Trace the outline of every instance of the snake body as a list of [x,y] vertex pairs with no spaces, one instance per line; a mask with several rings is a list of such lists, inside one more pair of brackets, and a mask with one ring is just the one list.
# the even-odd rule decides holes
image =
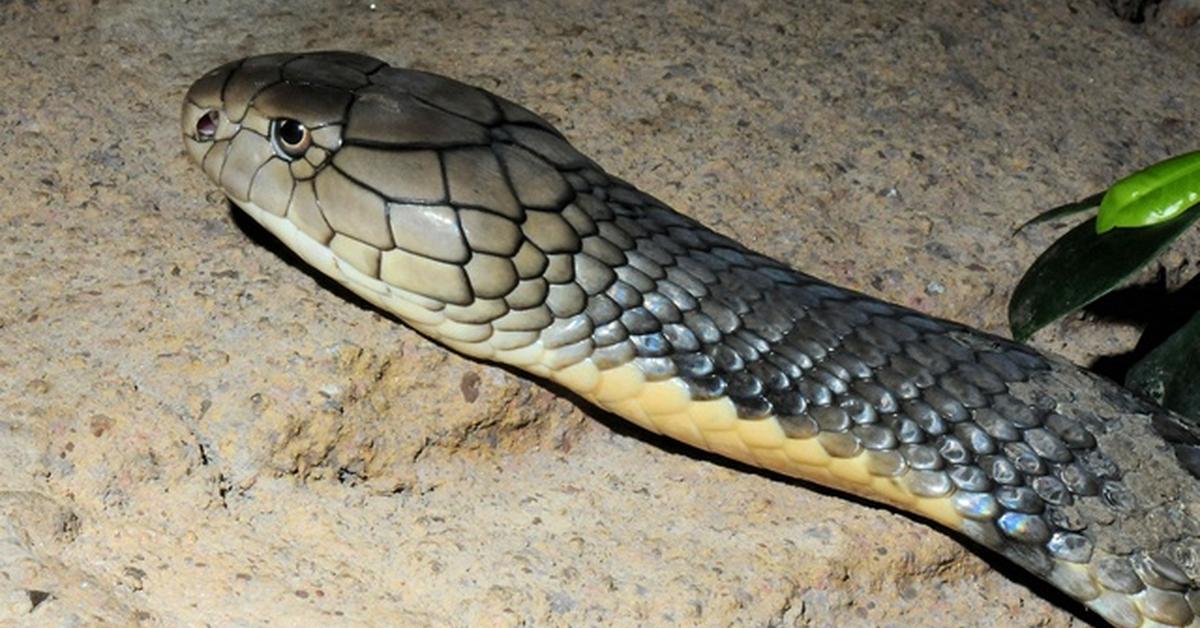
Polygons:
[[182,108],[185,149],[227,196],[312,266],[426,335],[469,356],[508,364],[559,383],[636,425],[736,460],[869,498],[929,518],[990,548],[1094,610],[1114,625],[1200,626],[1200,428],[1086,371],[1022,345],[826,283],[759,254],[695,222],[610,174],[573,148],[549,123],[514,102],[448,78],[390,66],[371,57],[340,51],[251,57],[216,68],[192,84]]

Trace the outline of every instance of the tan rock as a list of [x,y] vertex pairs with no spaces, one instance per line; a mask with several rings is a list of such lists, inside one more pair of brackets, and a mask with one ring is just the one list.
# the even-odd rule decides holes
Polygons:
[[[183,89],[204,70],[235,57],[278,49],[350,48],[479,84],[548,114],[588,156],[685,212],[764,252],[841,283],[995,331],[1003,328],[1004,301],[1020,272],[1054,236],[1048,228],[1013,238],[1010,230],[1037,210],[1089,194],[1134,168],[1194,147],[1198,50],[1184,32],[1132,33],[1098,4],[832,3],[818,9],[774,3],[501,5],[425,3],[215,2],[207,3],[6,3],[0,10],[0,155],[0,514],[0,623],[32,625],[116,624],[181,625],[1072,625],[1081,621],[1029,590],[1015,570],[976,558],[943,533],[901,515],[714,459],[658,439],[515,374],[448,353],[319,279],[235,214],[181,152],[176,119]],[[1128,347],[1135,336],[1128,327],[1090,334],[1071,320],[1041,336],[1042,345],[1080,359]]]

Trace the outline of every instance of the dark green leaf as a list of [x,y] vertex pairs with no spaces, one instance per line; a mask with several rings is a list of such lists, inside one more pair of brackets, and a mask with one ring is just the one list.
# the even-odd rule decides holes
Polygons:
[[1112,186],[1105,195],[1100,205],[1096,226],[1098,233],[1103,233],[1115,227],[1142,227],[1165,222],[1200,202],[1200,151],[1178,156],[1159,162],[1125,177]]
[[1193,418],[1200,418],[1200,386],[1195,385],[1200,377],[1200,314],[1196,314],[1186,324],[1132,367],[1127,375],[1126,383],[1128,387],[1170,409]]
[[1043,252],[1025,273],[1015,289],[1009,304],[1009,322],[1013,337],[1022,342],[1050,322],[1080,308],[1113,289],[1154,257],[1200,217],[1200,212],[1187,212],[1172,221],[1140,229],[1110,231],[1103,234],[1095,233],[1095,218],[1091,218],[1072,229]]
[[1055,207],[1039,214],[1024,223],[1014,231],[1014,235],[1031,226],[1096,208],[1105,196],[1105,192],[1100,192],[1079,201]]

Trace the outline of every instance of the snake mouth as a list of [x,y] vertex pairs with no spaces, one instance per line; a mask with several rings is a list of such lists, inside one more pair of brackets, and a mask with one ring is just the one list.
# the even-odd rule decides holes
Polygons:
[[220,114],[215,110],[210,110],[199,117],[195,125],[195,137],[201,141],[210,141],[215,137],[220,119]]

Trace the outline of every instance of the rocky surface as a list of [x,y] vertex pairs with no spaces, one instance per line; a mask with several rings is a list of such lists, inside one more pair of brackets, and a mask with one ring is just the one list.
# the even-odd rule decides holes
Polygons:
[[[1021,271],[1056,234],[1046,227],[1013,238],[1011,229],[1039,209],[1084,196],[1135,168],[1196,146],[1200,85],[1194,31],[1131,26],[1097,3],[827,3],[788,8],[767,2],[629,4],[536,2],[500,9],[486,2],[276,2],[0,3],[0,150],[0,460],[0,623],[29,625],[582,625],[1078,625],[1088,621],[997,560],[976,558],[955,540],[903,515],[726,463],[657,439],[515,374],[450,354],[315,277],[231,209],[182,155],[176,118],[182,92],[200,72],[235,57],[283,49],[346,48],[479,84],[543,112],[599,163],[726,234],[826,278],[993,331],[1003,332],[1006,298]],[[1091,331],[1076,317],[1039,336],[1039,345],[1083,361],[1128,348],[1136,336],[1131,324]],[[1189,257],[1168,256],[1168,272],[1191,270]]]

